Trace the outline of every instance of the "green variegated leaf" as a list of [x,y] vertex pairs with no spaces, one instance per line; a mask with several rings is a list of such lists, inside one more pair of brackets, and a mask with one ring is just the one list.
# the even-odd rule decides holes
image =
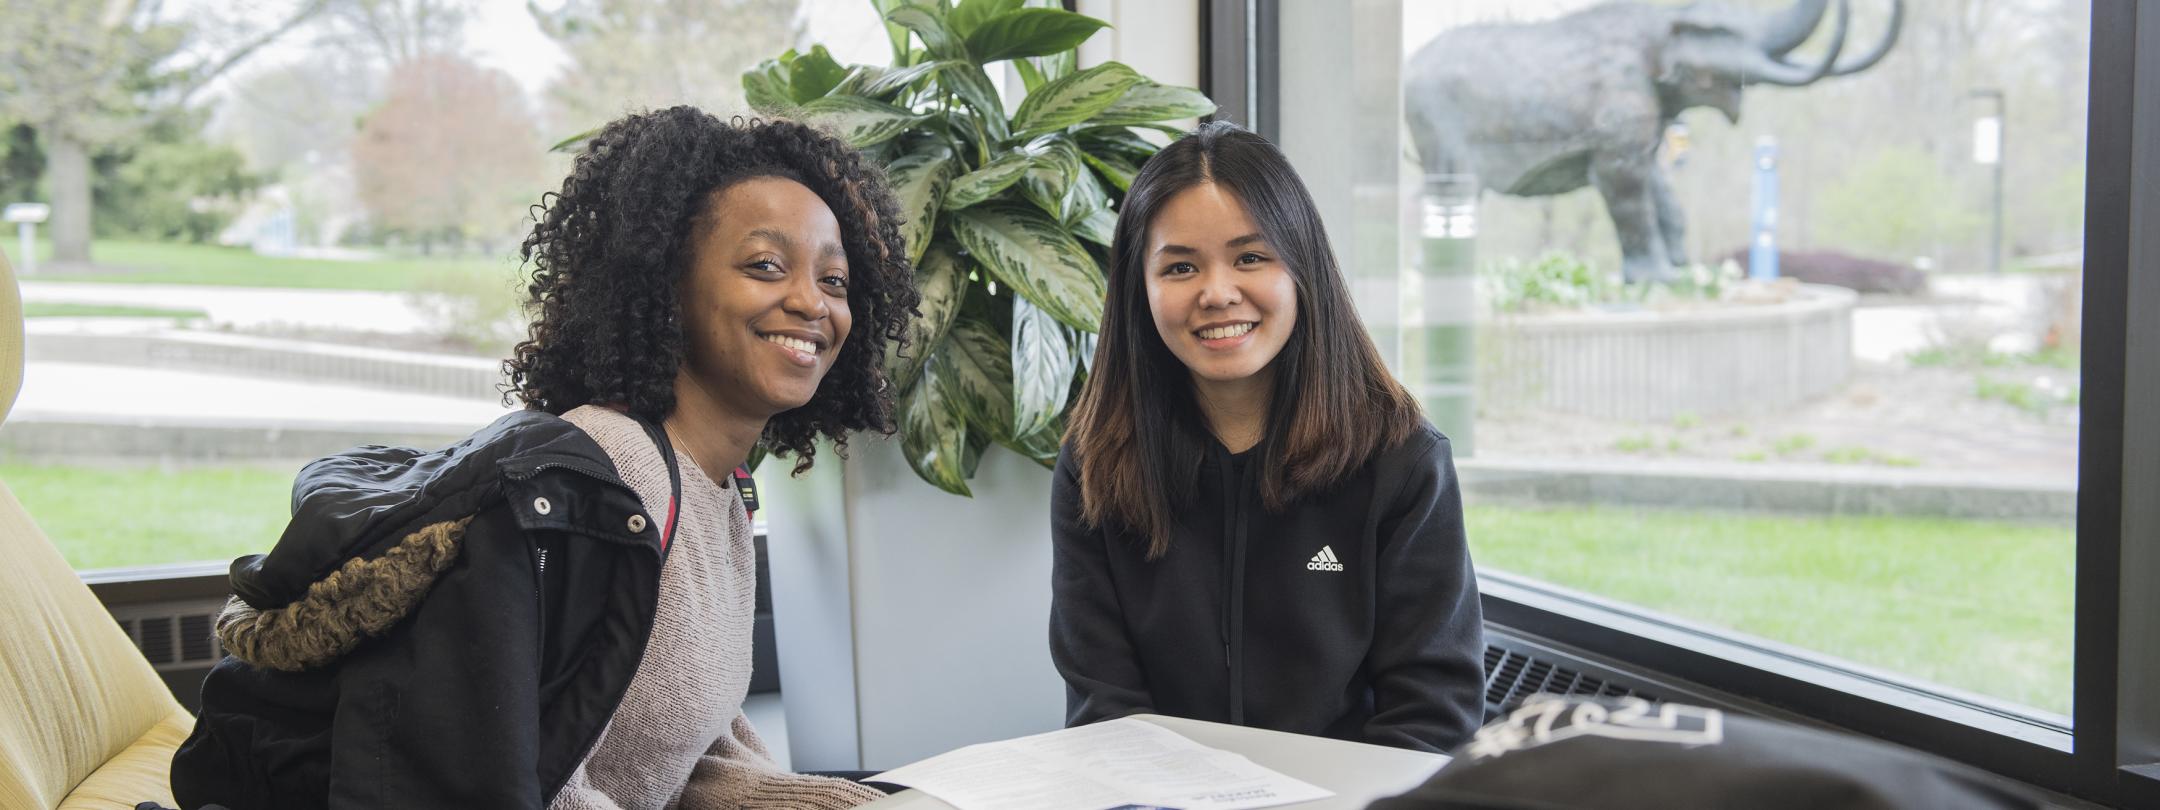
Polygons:
[[847,73],[837,85],[831,90],[829,94],[860,96],[885,101],[865,92],[864,88],[886,73],[888,69],[877,66],[856,64],[849,66]]
[[937,377],[937,372],[932,363],[900,401],[900,428],[902,452],[911,466],[922,479],[950,493],[972,497],[966,481],[969,475],[967,426],[957,405],[949,401],[946,388]]
[[966,57],[962,40],[951,31],[941,12],[931,6],[905,5],[890,12],[885,19],[910,29],[920,39],[930,54],[937,59],[962,59]]
[[1087,170],[1079,150],[1070,137],[1060,134],[1040,136],[1029,143],[1026,149],[1037,156],[1037,164],[1055,168],[1068,183]]
[[849,91],[853,94],[889,102],[892,96],[919,81],[954,65],[964,64],[956,61],[933,61],[906,67],[891,69],[873,69],[875,73],[862,74],[863,80],[858,87],[852,87],[845,81],[835,92]]
[[1202,116],[1214,113],[1217,106],[1199,91],[1191,88],[1144,83],[1131,86],[1115,103],[1108,105],[1090,120],[1091,125],[1124,125],[1147,124]]
[[949,14],[947,18],[949,28],[957,35],[964,38],[977,29],[983,21],[1021,7],[1025,0],[962,0]]
[[1141,165],[1161,148],[1126,126],[1090,126],[1075,130],[1073,137],[1083,152],[1102,157],[1118,157],[1135,166]]
[[810,52],[799,55],[789,63],[789,85],[792,99],[799,104],[825,96],[847,76],[847,69],[834,60],[823,45],[814,45]]
[[910,321],[905,347],[887,353],[885,371],[894,386],[904,389],[920,371],[926,360],[940,346],[957,315],[967,288],[968,269],[947,245],[940,243],[933,245],[916,266],[914,282],[920,296],[919,315]]
[[930,366],[942,387],[970,424],[980,426],[994,436],[1012,434],[1013,406],[1010,391],[1013,379],[1009,344],[991,325],[963,317],[955,322],[931,359]]
[[846,77],[829,93],[833,95],[854,95],[890,103],[896,101],[893,97],[913,83],[934,74],[950,62],[926,62],[921,64],[897,68],[868,65],[852,65]]
[[1061,214],[1061,203],[1066,184],[1062,173],[1056,169],[1038,164],[1031,167],[1018,184],[1023,198],[1050,217],[1055,218]]
[[1033,433],[1010,440],[998,442],[1003,446],[1047,469],[1054,468],[1064,431],[1064,421],[1061,417],[1058,422]]
[[956,162],[949,147],[933,142],[930,146],[903,156],[886,164],[888,182],[905,218],[900,230],[907,244],[908,259],[912,262],[920,261],[929,243],[940,200],[956,169]]
[[1075,346],[1075,353],[1079,360],[1084,374],[1092,374],[1099,343],[1099,335],[1095,333],[1079,333]]
[[589,140],[598,135],[600,130],[595,128],[564,139],[550,147],[548,151],[554,153],[575,154],[582,151]]
[[784,114],[793,108],[794,104],[791,89],[788,83],[788,68],[777,59],[768,59],[747,71],[741,77],[747,103],[756,111],[762,114],[776,116]]
[[1174,141],[1189,134],[1189,130],[1165,123],[1141,123],[1125,125],[1130,127],[1153,130],[1161,133],[1166,136],[1169,141]]
[[1086,122],[1110,106],[1143,79],[1130,68],[1118,62],[1108,62],[1051,82],[1029,94],[1014,115],[1012,125],[1019,137],[1027,137]]
[[1009,428],[1014,436],[1026,436],[1044,428],[1065,408],[1075,368],[1069,328],[1022,296],[1013,296],[1011,364],[1014,380],[1012,389],[1014,421]]
[[1089,214],[1074,225],[1074,231],[1077,236],[1104,247],[1111,247],[1114,237],[1117,215],[1114,211],[1103,209]]
[[999,203],[964,208],[949,215],[952,230],[974,259],[1002,283],[1020,293],[1070,327],[1091,333],[1099,328],[1105,288],[1101,271],[1083,247],[1063,228],[1043,214],[1018,205]]
[[1082,152],[1083,159],[1106,179],[1122,191],[1127,191],[1138,170],[1137,166],[1128,162],[1120,155],[1098,156],[1092,153]]
[[980,66],[970,63],[961,63],[939,73],[938,81],[941,88],[958,96],[975,110],[993,143],[1006,140],[1009,136],[1009,123],[996,89]]
[[1020,150],[1001,155],[989,163],[954,180],[945,193],[943,205],[947,210],[964,208],[977,204],[1001,192],[1020,179],[1033,164],[1033,156]]
[[974,124],[972,115],[963,107],[957,107],[942,113],[931,112],[931,122],[942,120],[942,130],[956,141],[956,152],[967,155],[981,155],[987,150],[995,150],[996,144],[988,144],[983,140],[984,136]]
[[974,477],[984,452],[992,445],[994,439],[978,426],[970,425],[968,430],[962,468],[969,480]]
[[1022,8],[995,15],[982,21],[973,31],[963,34],[970,57],[981,64],[1010,59],[1048,55],[1069,51],[1077,47],[1094,33],[1108,25],[1104,21],[1061,9],[1037,8]]
[[1065,200],[1074,181],[1086,172],[1086,167],[1071,139],[1061,134],[1040,136],[1026,146],[1027,150],[1034,155],[1034,162],[1021,181],[1022,196],[1053,218],[1063,219],[1065,212]]
[[920,117],[904,109],[857,96],[827,96],[802,105],[796,114],[806,123],[828,129],[855,148],[865,148],[893,138],[919,121]]
[[1060,223],[1070,228],[1076,228],[1090,216],[1099,211],[1107,210],[1111,204],[1108,194],[1092,173],[1082,169],[1069,184],[1061,200]]

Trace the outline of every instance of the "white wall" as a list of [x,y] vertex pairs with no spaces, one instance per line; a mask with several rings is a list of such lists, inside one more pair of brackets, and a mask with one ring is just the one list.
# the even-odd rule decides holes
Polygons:
[[1079,13],[1108,21],[1112,27],[1096,35],[1079,49],[1080,65],[1087,66],[1109,61],[1120,61],[1158,83],[1183,86],[1199,85],[1200,0],[1080,0],[1075,6]]

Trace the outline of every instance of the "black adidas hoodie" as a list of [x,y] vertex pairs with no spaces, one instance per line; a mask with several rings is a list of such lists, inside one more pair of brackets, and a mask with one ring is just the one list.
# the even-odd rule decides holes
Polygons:
[[1256,461],[1211,442],[1195,501],[1183,505],[1166,556],[1149,562],[1145,537],[1085,524],[1073,447],[1063,448],[1053,482],[1053,598],[1050,633],[1052,659],[1068,685],[1068,725],[1077,725],[1138,713],[1156,713],[1435,752],[1463,743],[1482,722],[1482,618],[1464,533],[1460,494],[1447,439],[1427,424],[1328,491],[1304,497],[1282,514],[1267,514],[1259,504]]

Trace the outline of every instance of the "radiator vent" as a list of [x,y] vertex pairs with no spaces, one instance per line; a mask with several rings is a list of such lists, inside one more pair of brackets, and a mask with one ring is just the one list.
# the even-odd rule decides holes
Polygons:
[[1654,703],[1661,699],[1637,690],[1518,652],[1488,645],[1484,654],[1486,681],[1485,700],[1487,718],[1494,718],[1520,707],[1530,696],[1539,694],[1616,697],[1639,697]]
[[225,654],[213,633],[214,615],[223,605],[223,600],[213,601],[165,602],[117,606],[112,609],[115,619],[153,668],[160,671],[200,669],[207,668]]

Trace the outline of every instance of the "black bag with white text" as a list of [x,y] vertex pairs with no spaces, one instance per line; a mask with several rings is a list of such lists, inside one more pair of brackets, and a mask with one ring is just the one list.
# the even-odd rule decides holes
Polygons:
[[1370,804],[1370,810],[1784,810],[1985,810],[2045,807],[2039,798],[2003,779],[1971,767],[1879,741],[1681,704],[1550,699],[1530,703],[1478,731],[1472,741],[1455,750],[1454,760],[1417,789]]

